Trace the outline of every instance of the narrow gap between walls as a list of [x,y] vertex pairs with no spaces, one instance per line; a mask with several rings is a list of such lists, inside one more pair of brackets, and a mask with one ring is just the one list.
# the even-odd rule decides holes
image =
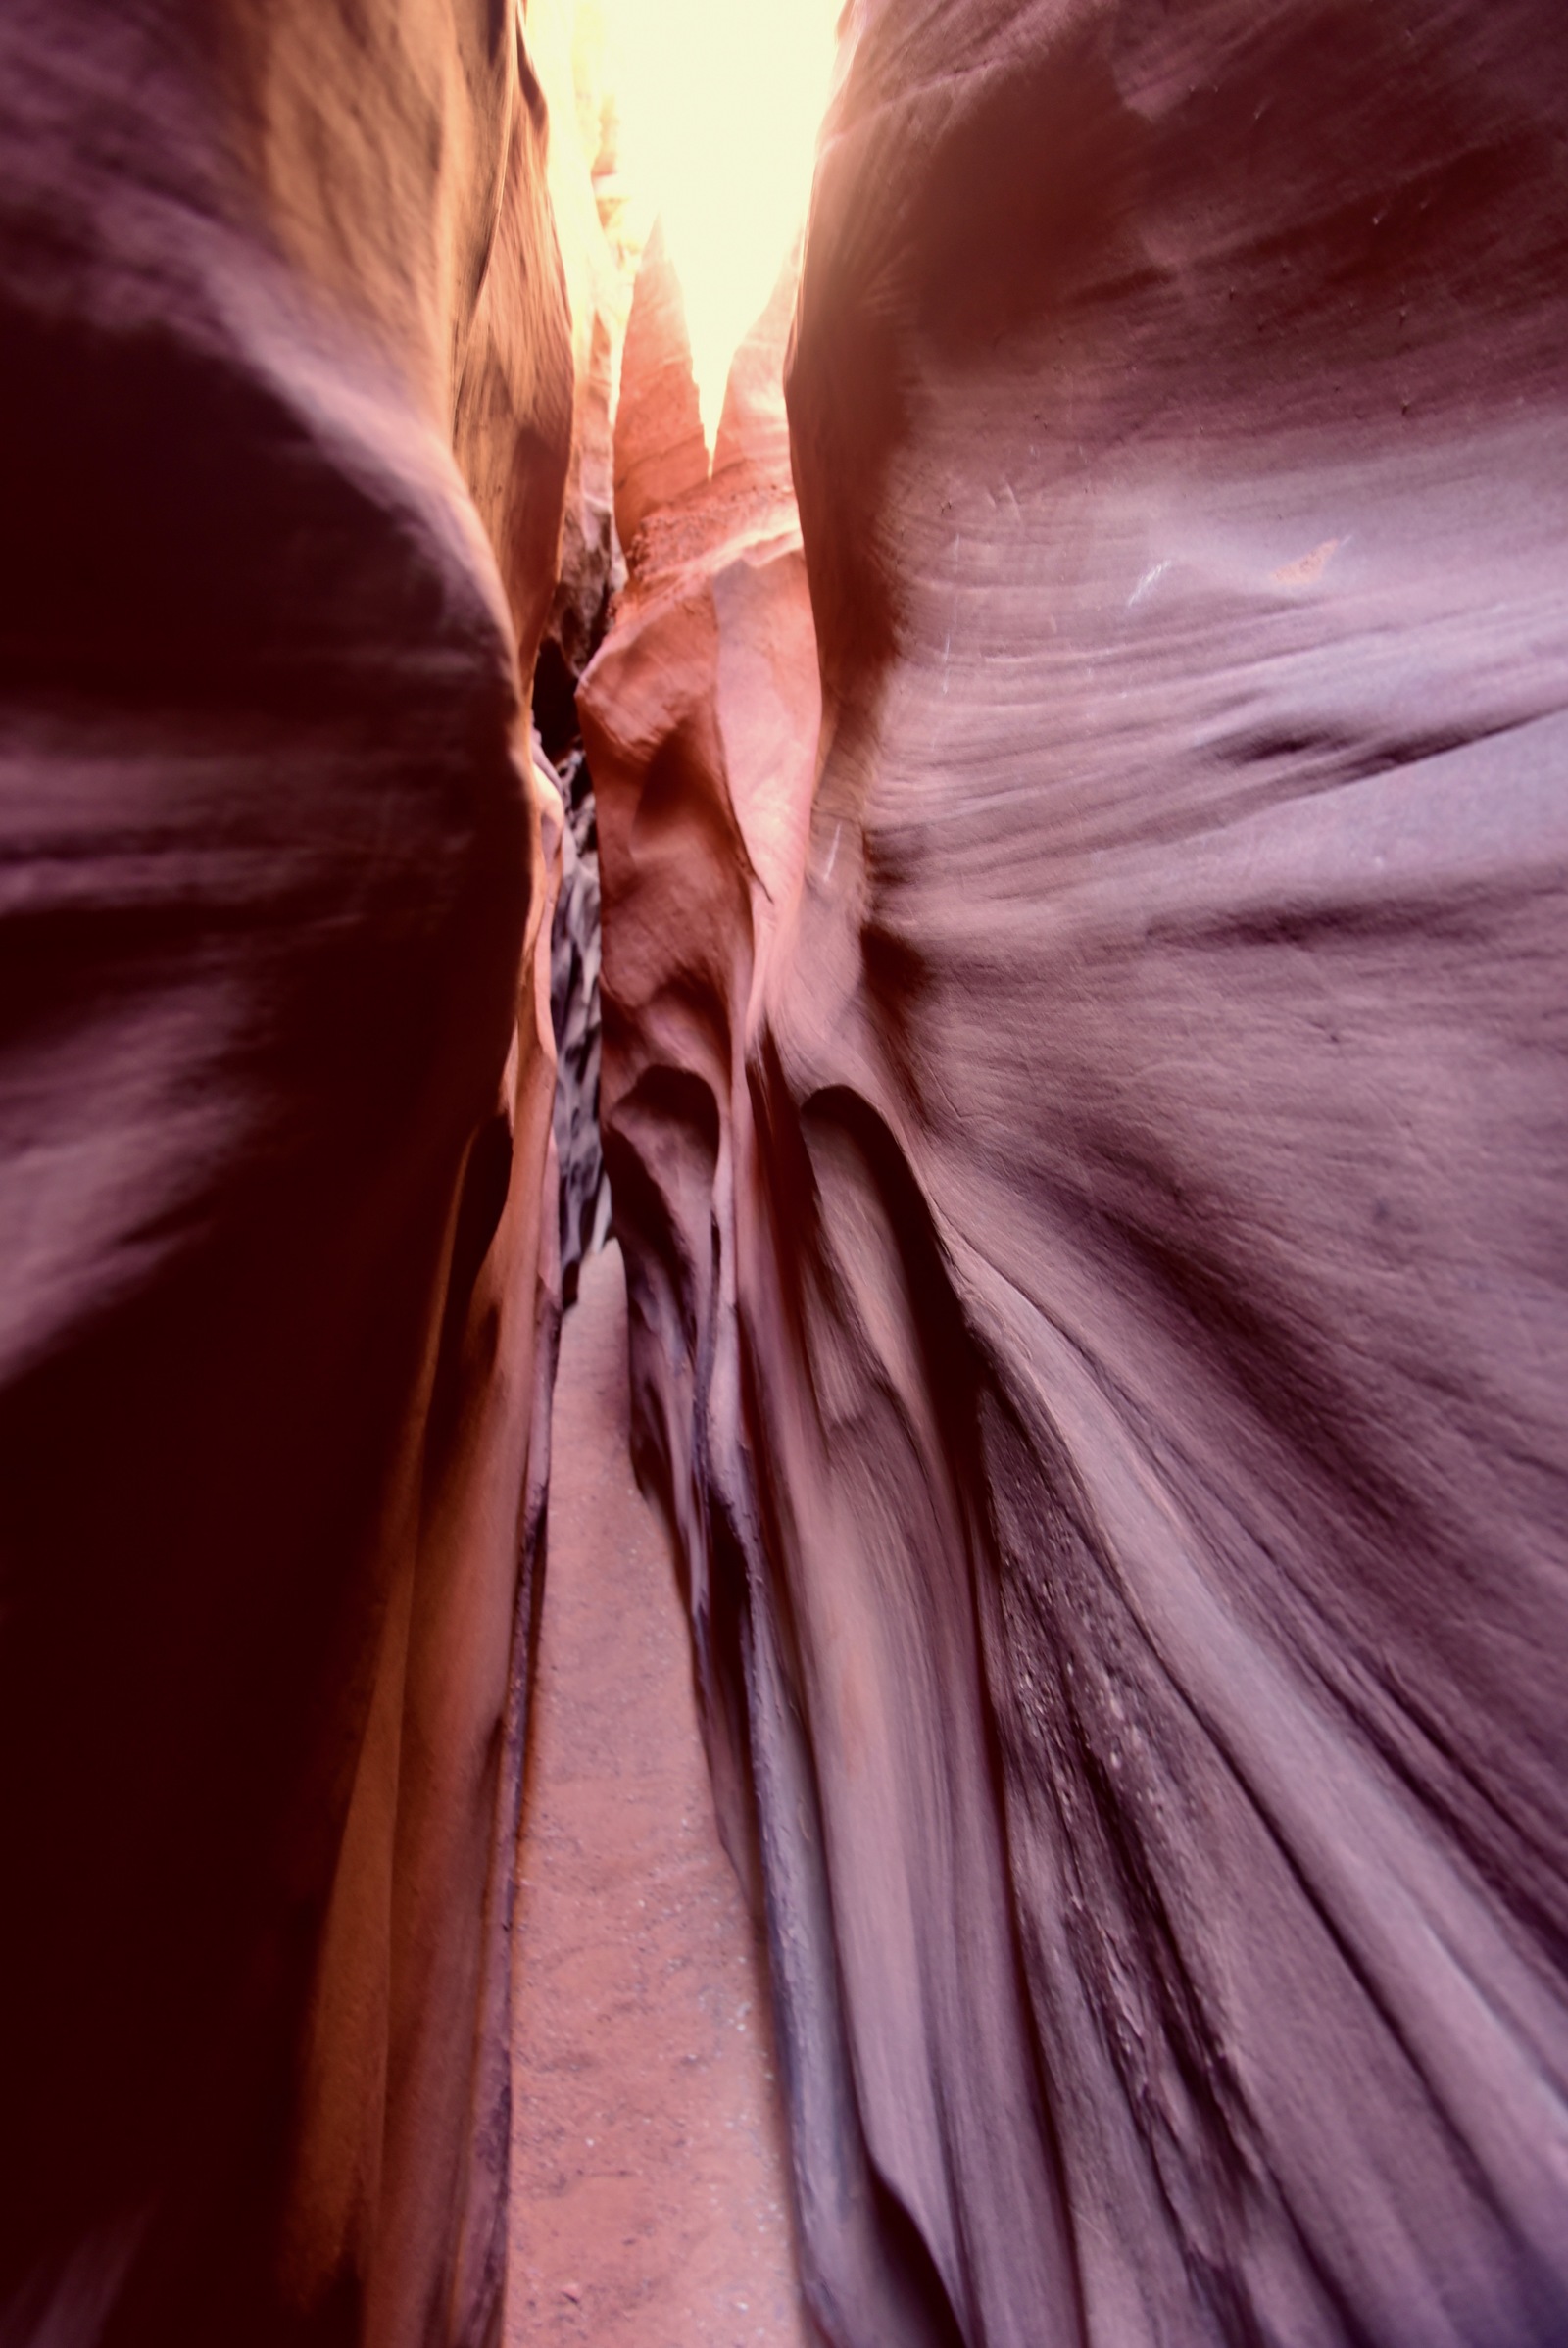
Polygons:
[[[581,1265],[602,1247],[610,1229],[612,1204],[599,1129],[601,1028],[601,896],[594,786],[577,727],[572,669],[554,637],[543,647],[535,689],[536,752],[557,778],[565,813],[563,871],[551,938],[551,1010],[558,1064],[553,1119],[560,1174],[559,1209],[563,1300],[567,1307],[575,1301]],[[590,657],[603,630],[602,615],[587,648]]]

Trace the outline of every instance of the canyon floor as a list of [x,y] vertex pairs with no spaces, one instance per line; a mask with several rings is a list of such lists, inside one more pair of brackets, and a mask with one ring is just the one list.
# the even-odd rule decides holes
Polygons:
[[512,2232],[506,2348],[582,2338],[601,2348],[807,2348],[815,2337],[798,2293],[763,1958],[745,1900],[719,1840],[697,1721],[684,1618],[662,1527],[636,1490],[628,1461],[625,1289],[619,1249],[612,1244],[584,1267],[578,1301],[565,1319],[555,1403],[549,1554],[530,1744],[516,1930]]

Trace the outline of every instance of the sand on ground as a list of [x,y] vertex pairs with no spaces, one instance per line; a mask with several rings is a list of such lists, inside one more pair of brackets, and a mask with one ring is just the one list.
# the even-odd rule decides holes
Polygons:
[[808,2348],[816,2338],[799,2297],[763,1958],[742,1891],[719,1841],[695,1709],[687,1631],[662,1529],[634,1487],[627,1451],[626,1305],[620,1251],[612,1244],[584,1267],[578,1302],[566,1317],[555,1403],[548,1559],[519,1866],[514,1985],[513,2168],[506,2348],[579,2338],[602,2348]]

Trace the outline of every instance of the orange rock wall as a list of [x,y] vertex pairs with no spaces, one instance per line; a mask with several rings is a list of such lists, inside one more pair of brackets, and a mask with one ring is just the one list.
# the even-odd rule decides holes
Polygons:
[[232,0],[195,16],[163,0],[51,0],[0,27],[0,333],[4,339],[4,1015],[0,1061],[0,1866],[6,1885],[0,2330],[9,2343],[481,2345],[499,2323],[507,2147],[507,1922],[554,1339],[548,931],[561,807],[530,773],[525,680],[555,585],[574,402],[572,324],[547,185],[547,110],[530,46],[543,24],[480,0]]
[[809,2293],[836,2344],[1552,2346],[1568,2324],[1565,1617],[1564,746],[1568,741],[1564,33],[1551,7],[1112,1],[866,0],[855,10],[817,175],[788,379],[799,524],[777,475],[691,477],[668,293],[644,269],[628,347],[616,477],[637,510],[628,594],[581,696],[603,848],[606,1146],[629,1272],[639,1461],[676,1528],[722,1815],[768,1918]]

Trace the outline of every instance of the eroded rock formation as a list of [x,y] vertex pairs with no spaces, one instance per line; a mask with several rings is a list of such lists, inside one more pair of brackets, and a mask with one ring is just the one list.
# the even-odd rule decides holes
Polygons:
[[0,1055],[0,1845],[5,2202],[0,2215],[0,2334],[12,2344],[490,2343],[499,2315],[506,2169],[507,1941],[530,1587],[543,1489],[554,1288],[548,947],[562,809],[531,783],[524,680],[555,588],[575,398],[572,326],[546,179],[546,104],[520,18],[510,7],[237,0],[195,17],[164,0],[56,0],[7,11],[0,36],[0,328],[4,337],[5,1024]]
[[638,1443],[679,1537],[710,1743],[732,1842],[768,1905],[809,2289],[834,2342],[1170,2348],[1202,2342],[1552,2348],[1568,2325],[1565,1616],[1564,758],[1568,758],[1568,190],[1565,20],[1544,0],[1482,6],[873,0],[858,8],[814,194],[788,395],[805,557],[786,492],[694,463],[670,302],[649,263],[629,336],[616,493],[634,501],[628,595],[582,695],[605,865],[606,1144],[631,1284]]
[[[626,1255],[633,1339],[634,1446],[678,1528],[677,1551],[686,1572],[710,1761],[731,1856],[753,1880],[747,1742],[734,1703],[735,1561],[714,1559],[706,1528],[705,1415],[717,1344],[735,1376],[733,1140],[748,1009],[800,891],[819,707],[815,651],[789,461],[780,373],[797,277],[793,263],[733,370],[710,479],[678,292],[662,238],[654,236],[642,261],[629,322],[616,433],[616,508],[630,576],[610,636],[579,690],[579,709],[596,790],[603,890],[613,900],[603,933],[601,1115],[615,1225]],[[712,1429],[733,1442],[735,1423]]]
[[587,766],[580,749],[569,754],[558,780],[565,809],[561,881],[554,911],[551,952],[551,1011],[558,1062],[553,1117],[554,1140],[560,1180],[560,1261],[564,1300],[574,1301],[581,1259],[601,1244],[609,1224],[610,1200],[599,1127],[601,1032],[601,901],[595,801]]

